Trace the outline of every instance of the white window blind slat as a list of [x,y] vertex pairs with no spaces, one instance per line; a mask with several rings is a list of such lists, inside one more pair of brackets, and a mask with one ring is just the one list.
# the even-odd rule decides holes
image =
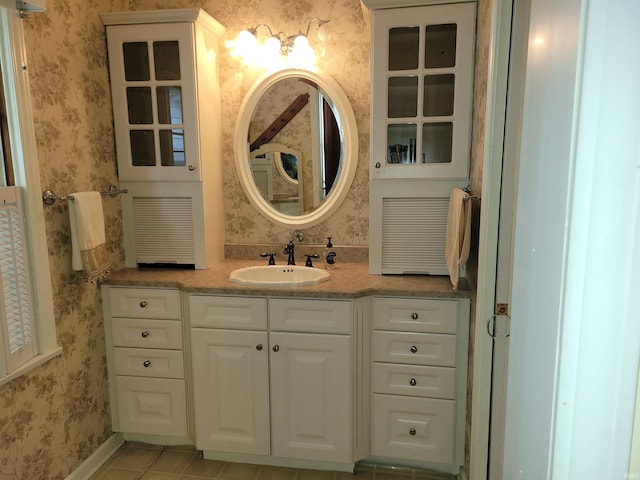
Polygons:
[[0,373],[5,374],[31,358],[35,354],[34,343],[34,314],[29,282],[27,258],[24,246],[24,231],[20,206],[16,187],[0,187],[0,329],[5,349],[4,362],[0,362],[5,371]]

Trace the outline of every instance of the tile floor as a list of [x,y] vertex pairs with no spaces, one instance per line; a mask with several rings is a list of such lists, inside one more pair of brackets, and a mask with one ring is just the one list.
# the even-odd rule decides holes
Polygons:
[[228,480],[454,480],[455,476],[404,468],[393,468],[368,465],[359,466],[356,473],[332,472],[234,463],[203,459],[201,453],[190,446],[167,447],[128,442],[127,441],[89,480],[203,480],[207,479]]

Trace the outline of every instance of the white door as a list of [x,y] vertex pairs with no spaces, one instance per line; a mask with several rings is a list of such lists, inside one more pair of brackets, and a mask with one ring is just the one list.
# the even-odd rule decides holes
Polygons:
[[267,333],[262,331],[244,331],[192,328],[192,342],[196,444],[198,449],[226,452],[269,455],[269,399]]
[[504,467],[504,479],[608,479],[637,477],[640,472],[629,471],[632,429],[640,351],[640,324],[637,313],[640,230],[640,92],[637,87],[640,74],[640,56],[632,53],[631,46],[640,44],[639,28],[640,2],[625,0],[564,0],[532,0],[531,8],[514,251]]
[[270,333],[272,440],[272,456],[338,462],[353,462],[353,397],[352,388],[353,370],[351,356],[351,337],[347,335],[284,333]]
[[492,480],[502,480],[502,471],[504,448],[504,437],[509,346],[509,334],[512,268],[512,249],[517,177],[517,163],[519,154],[522,112],[522,99],[524,92],[524,77],[526,59],[530,0],[513,0],[512,8],[511,40],[503,150],[502,167],[502,178],[500,190],[500,204],[495,292],[495,313],[489,326],[493,341],[490,424],[489,461],[488,478]]

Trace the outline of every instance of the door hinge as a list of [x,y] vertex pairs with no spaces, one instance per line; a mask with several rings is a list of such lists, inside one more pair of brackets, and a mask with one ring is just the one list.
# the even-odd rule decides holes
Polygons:
[[496,306],[495,311],[495,315],[500,315],[509,316],[509,304],[507,303],[497,303]]

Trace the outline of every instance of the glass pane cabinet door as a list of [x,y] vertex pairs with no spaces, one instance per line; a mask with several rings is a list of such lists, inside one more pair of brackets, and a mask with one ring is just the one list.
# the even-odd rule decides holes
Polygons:
[[472,76],[473,72],[473,45],[475,25],[475,5],[471,3],[379,10],[374,13],[374,49],[373,98],[372,178],[467,178],[470,146]]
[[[147,25],[125,25],[109,27],[108,37],[112,79],[114,107],[114,115],[122,114],[116,130],[120,179],[133,181],[144,180],[199,180],[197,149],[193,140],[195,125],[195,93],[192,86],[194,73],[192,31],[189,25],[168,25],[160,31]],[[120,84],[125,95],[119,96],[116,90]]]

